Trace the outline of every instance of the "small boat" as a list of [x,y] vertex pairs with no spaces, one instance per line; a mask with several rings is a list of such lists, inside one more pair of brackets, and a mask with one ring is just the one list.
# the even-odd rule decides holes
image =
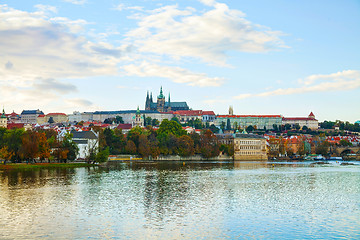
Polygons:
[[344,159],[341,157],[330,157],[325,160],[332,161],[341,161]]
[[319,155],[315,157],[314,160],[317,161],[323,161],[327,159],[321,155]]

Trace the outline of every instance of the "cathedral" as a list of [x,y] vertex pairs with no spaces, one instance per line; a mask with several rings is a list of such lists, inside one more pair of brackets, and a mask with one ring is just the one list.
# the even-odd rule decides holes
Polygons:
[[162,112],[166,112],[182,110],[189,110],[189,108],[186,102],[171,102],[170,99],[170,93],[168,98],[168,102],[165,101],[165,97],[163,94],[162,88],[161,86],[160,93],[157,98],[157,102],[153,102],[152,92],[149,96],[149,91],[147,94],[145,105],[145,110],[148,110]]

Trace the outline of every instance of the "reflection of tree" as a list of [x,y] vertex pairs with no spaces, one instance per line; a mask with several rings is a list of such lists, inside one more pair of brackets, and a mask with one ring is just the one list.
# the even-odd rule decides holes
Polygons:
[[156,172],[152,171],[147,172],[145,179],[144,199],[145,215],[148,224],[155,225],[161,224],[165,221],[165,217],[174,217],[179,218],[178,212],[182,212],[186,211],[185,200],[189,198],[188,190],[190,186],[187,171],[177,171],[161,170]]

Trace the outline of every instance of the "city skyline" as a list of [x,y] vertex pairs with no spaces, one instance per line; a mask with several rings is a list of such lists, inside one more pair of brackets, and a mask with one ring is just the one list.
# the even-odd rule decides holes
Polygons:
[[234,107],[234,114],[280,114],[284,116],[306,116],[312,111],[318,120],[340,120],[354,122],[360,119],[360,114],[356,106],[360,99],[360,48],[358,43],[360,39],[360,2],[354,0],[340,1],[308,1],[294,2],[275,0],[214,1],[210,0],[188,1],[162,1],[158,0],[118,1],[69,0],[23,1],[4,1],[0,7],[0,55],[1,103],[8,114],[14,110],[18,113],[25,109],[40,109],[46,112],[61,112],[111,110],[144,108],[147,90],[152,92],[155,101],[162,85],[166,98],[170,92],[172,101],[186,101],[191,109],[213,110],[217,114],[226,114],[230,105]]

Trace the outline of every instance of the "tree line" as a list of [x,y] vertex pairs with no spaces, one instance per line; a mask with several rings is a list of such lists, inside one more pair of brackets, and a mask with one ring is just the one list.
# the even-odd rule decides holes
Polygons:
[[228,154],[233,154],[232,148],[226,145],[220,144],[217,140],[217,138],[211,130],[207,129],[202,130],[202,134],[200,135],[195,132],[188,134],[177,121],[164,119],[160,124],[158,130],[155,130],[151,125],[147,125],[145,129],[138,127],[132,128],[126,135],[122,133],[122,129],[117,129],[113,130],[108,128],[100,130],[100,150],[108,149],[111,155],[126,154],[130,154],[139,155],[146,158],[150,156],[155,159],[160,155],[178,155],[184,157],[186,157],[198,154],[205,158],[217,157],[222,151]]
[[74,160],[78,152],[78,145],[72,141],[72,135],[67,132],[64,136],[60,137],[56,131],[52,129],[38,129],[26,131],[22,128],[16,128],[12,129],[0,128],[0,159],[4,160],[5,165],[7,161],[16,162],[24,162],[49,161],[65,162],[68,160]]

